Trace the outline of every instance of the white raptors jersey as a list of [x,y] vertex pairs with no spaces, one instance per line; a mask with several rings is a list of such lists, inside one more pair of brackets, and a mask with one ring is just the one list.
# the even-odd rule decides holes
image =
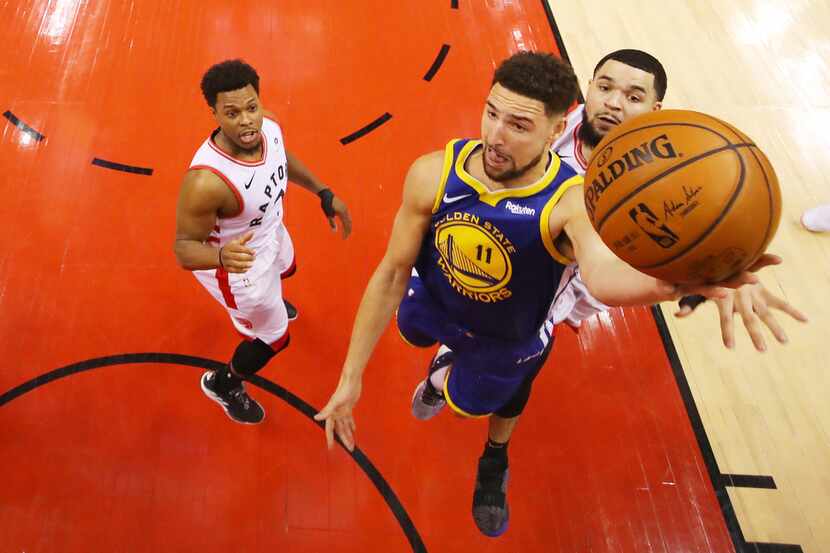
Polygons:
[[566,116],[566,127],[565,131],[559,139],[553,144],[552,148],[559,156],[564,161],[574,169],[579,174],[584,175],[587,165],[587,161],[582,152],[582,143],[578,136],[579,130],[583,122],[584,104],[580,104]]
[[[575,327],[580,325],[581,321],[597,313],[605,311],[609,308],[594,298],[590,293],[582,280],[577,264],[571,264],[566,269],[563,275],[549,314],[554,324],[564,321]],[[587,162],[582,152],[582,143],[578,135],[579,129],[583,123],[584,104],[581,104],[567,115],[565,132],[552,146],[553,151],[579,174],[584,176],[587,166]]]
[[[224,181],[235,195],[241,211],[232,217],[219,218],[207,241],[220,247],[250,231],[255,234],[245,245],[256,252],[254,266],[243,275],[251,280],[263,273],[273,264],[279,250],[279,234],[282,229],[283,213],[283,201],[287,185],[287,158],[280,126],[274,121],[264,117],[261,130],[262,158],[257,161],[241,161],[220,150],[213,140],[218,131],[214,131],[196,152],[190,166],[190,170],[199,169],[209,170]],[[237,275],[230,275],[232,280]]]

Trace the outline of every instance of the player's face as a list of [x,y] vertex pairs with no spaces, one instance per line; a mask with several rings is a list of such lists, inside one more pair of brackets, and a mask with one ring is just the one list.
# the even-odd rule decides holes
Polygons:
[[609,60],[598,69],[590,83],[586,94],[585,119],[599,139],[621,123],[633,117],[647,112],[659,110],[662,104],[657,99],[654,84],[654,76],[650,73],[614,60]]
[[549,117],[545,112],[545,107],[542,102],[513,92],[497,83],[493,86],[487,99],[482,118],[482,139],[484,146],[483,158],[484,170],[487,176],[494,181],[507,181],[519,178],[538,164],[547,153],[554,140],[563,132],[565,126],[564,113]]
[[263,114],[258,95],[251,84],[243,88],[218,94],[214,110],[214,115],[225,137],[242,150],[253,150],[260,146],[261,138],[260,131],[262,124]]

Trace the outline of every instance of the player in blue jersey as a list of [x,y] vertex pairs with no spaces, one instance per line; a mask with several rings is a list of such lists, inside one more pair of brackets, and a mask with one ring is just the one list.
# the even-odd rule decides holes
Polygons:
[[[381,334],[398,308],[398,327],[405,339],[418,347],[441,344],[426,379],[417,386],[413,399],[413,414],[428,419],[447,403],[458,415],[489,418],[488,438],[478,464],[472,510],[475,523],[486,536],[500,536],[507,528],[509,513],[506,495],[508,475],[507,443],[528,400],[532,384],[553,343],[548,312],[565,265],[578,261],[584,281],[593,296],[608,305],[653,304],[696,292],[713,298],[725,295],[724,288],[713,286],[679,286],[639,273],[611,253],[591,226],[584,205],[581,178],[549,149],[565,127],[565,113],[577,96],[577,80],[570,66],[553,55],[523,52],[506,59],[497,69],[483,110],[481,140],[453,140],[442,150],[416,159],[406,177],[402,204],[396,216],[386,253],[370,280],[361,302],[338,386],[325,408],[314,417],[324,421],[330,448],[335,432],[347,448],[353,449],[355,428],[352,410],[361,393],[363,371]],[[733,287],[758,280],[748,271],[721,285]],[[766,255],[754,269],[780,260]]]

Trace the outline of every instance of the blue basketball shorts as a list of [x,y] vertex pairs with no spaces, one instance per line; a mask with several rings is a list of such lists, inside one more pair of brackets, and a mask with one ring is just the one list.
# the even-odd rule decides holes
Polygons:
[[444,394],[447,402],[455,412],[468,417],[487,416],[503,408],[532,381],[546,360],[553,342],[553,325],[546,322],[537,334],[522,341],[509,341],[474,335],[471,331],[452,321],[442,307],[434,301],[418,276],[414,274],[410,279],[406,293],[397,311],[397,323],[401,336],[410,344],[419,347],[428,347],[438,343],[448,346],[454,353],[452,366],[445,379]]

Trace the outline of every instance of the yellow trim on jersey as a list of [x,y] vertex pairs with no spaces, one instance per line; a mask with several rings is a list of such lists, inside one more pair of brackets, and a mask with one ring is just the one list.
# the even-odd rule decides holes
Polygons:
[[452,166],[454,147],[455,144],[459,139],[452,140],[446,145],[445,150],[442,173],[432,210],[433,214],[437,212],[441,204],[450,170]]
[[398,329],[398,333],[402,340],[408,345],[414,347],[419,347],[408,340],[400,330],[401,329]]
[[451,409],[458,414],[467,418],[482,418],[490,416],[491,413],[484,414],[480,415],[476,415],[468,413],[459,407],[454,403],[450,397],[448,389],[448,383],[451,370],[452,372],[452,367],[450,366],[447,371],[444,380],[443,393],[444,397]]
[[572,187],[582,185],[585,179],[580,175],[576,175],[563,182],[543,208],[540,218],[540,229],[543,242],[550,255],[558,262],[567,265],[573,261],[566,256],[556,248],[555,243],[550,231],[550,214],[556,204],[558,203],[565,192]]
[[557,177],[561,164],[561,159],[551,151],[551,162],[544,175],[533,184],[519,188],[507,188],[494,191],[489,190],[485,185],[468,173],[464,167],[467,159],[474,149],[482,145],[482,140],[470,140],[462,149],[455,163],[455,171],[459,178],[479,193],[480,201],[494,207],[502,200],[506,198],[521,198],[530,196],[539,192],[549,185]]

